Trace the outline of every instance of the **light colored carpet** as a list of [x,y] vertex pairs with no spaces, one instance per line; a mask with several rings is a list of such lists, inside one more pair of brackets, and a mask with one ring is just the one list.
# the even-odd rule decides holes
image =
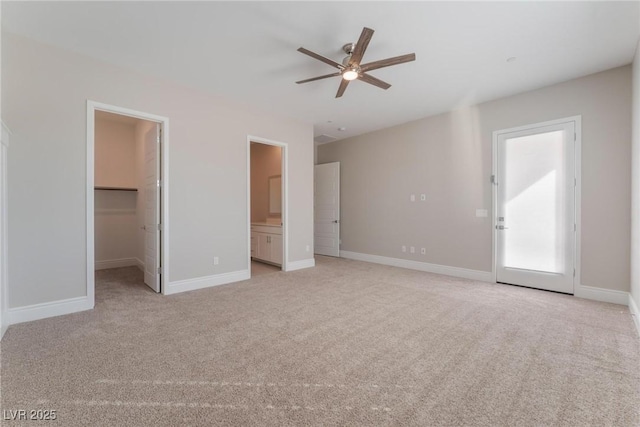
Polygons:
[[135,267],[98,272],[97,303],[94,311],[12,326],[2,342],[2,409],[56,409],[59,426],[295,425],[538,426],[631,426],[640,424],[640,342],[626,307],[522,288],[477,282],[354,261],[317,257],[317,267],[289,273],[276,272],[258,275],[249,281],[166,297],[154,294],[140,283],[143,277]]

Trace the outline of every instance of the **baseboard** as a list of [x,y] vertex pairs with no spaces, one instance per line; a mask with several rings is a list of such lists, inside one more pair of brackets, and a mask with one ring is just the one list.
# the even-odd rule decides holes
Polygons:
[[137,266],[140,261],[136,258],[123,258],[121,259],[106,260],[100,261],[96,261],[94,269],[99,270],[124,267],[133,266]]
[[144,262],[138,258],[135,258],[136,266],[143,272],[144,272],[145,266]]
[[15,324],[57,316],[69,314],[82,311],[93,309],[93,303],[88,297],[84,296],[70,299],[37,304],[9,309],[9,324]]
[[475,280],[491,282],[493,280],[491,272],[487,272],[462,268],[427,263],[416,261],[359,253],[340,250],[340,257],[349,259],[369,262],[427,272]]
[[630,312],[638,333],[640,336],[640,310],[632,296],[629,292],[628,299],[628,304]]
[[251,279],[250,270],[243,270],[226,273],[172,282],[170,282],[164,294],[167,295],[217,286],[231,283]]
[[285,271],[289,272],[308,268],[315,267],[315,261],[314,257],[309,259],[287,263],[287,270]]
[[577,284],[574,289],[574,296],[592,300],[623,305],[628,305],[629,297],[627,292],[587,286]]

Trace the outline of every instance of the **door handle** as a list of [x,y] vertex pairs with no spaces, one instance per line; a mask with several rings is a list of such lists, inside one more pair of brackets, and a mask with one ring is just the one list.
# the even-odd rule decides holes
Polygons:
[[499,225],[495,227],[499,230],[504,230],[509,228],[502,225]]

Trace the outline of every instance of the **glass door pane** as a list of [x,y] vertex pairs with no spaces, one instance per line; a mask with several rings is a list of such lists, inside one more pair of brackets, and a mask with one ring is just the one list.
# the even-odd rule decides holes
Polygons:
[[548,132],[506,139],[504,143],[504,175],[502,181],[504,185],[503,201],[504,249],[504,267],[554,273],[564,273],[565,265],[565,246],[566,226],[565,213],[566,166],[564,144],[564,130]]

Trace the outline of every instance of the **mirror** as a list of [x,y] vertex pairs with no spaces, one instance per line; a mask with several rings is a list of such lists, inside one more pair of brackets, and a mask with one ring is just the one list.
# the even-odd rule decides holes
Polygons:
[[282,208],[282,190],[281,175],[276,175],[268,178],[269,213],[270,216],[280,216]]

